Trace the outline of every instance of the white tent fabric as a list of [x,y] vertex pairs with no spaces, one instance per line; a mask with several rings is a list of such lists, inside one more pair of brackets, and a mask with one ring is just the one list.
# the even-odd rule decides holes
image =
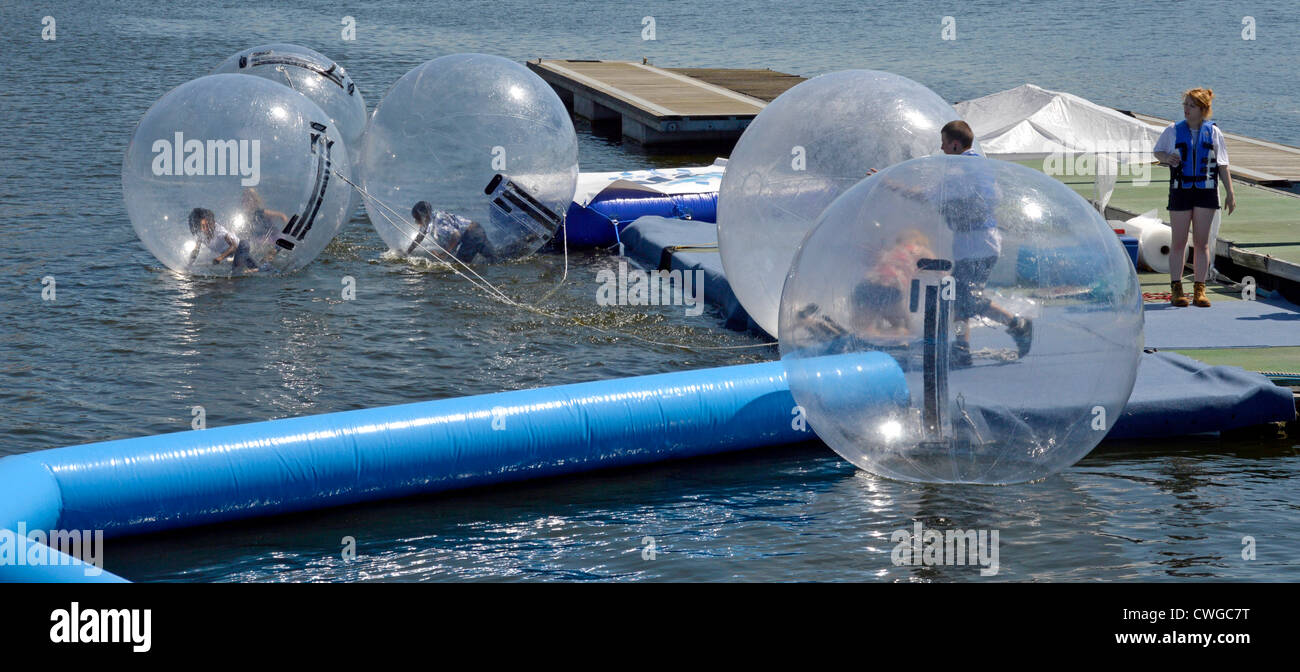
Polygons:
[[1152,150],[1161,130],[1137,119],[1072,94],[1047,90],[1030,83],[1015,88],[957,104],[957,112],[970,125],[987,156],[1009,160],[1044,159],[1044,170],[1055,175],[1092,175],[1094,179],[1094,204],[1103,214],[1113,192],[1119,172],[1128,170],[1127,166],[1155,162]]
[[1072,94],[1047,90],[1030,83],[1015,88],[957,104],[957,112],[971,127],[987,155],[1010,160],[1044,158],[1057,154],[1103,154],[1112,156],[1121,163],[1154,161],[1151,150],[1161,130],[1139,120]]

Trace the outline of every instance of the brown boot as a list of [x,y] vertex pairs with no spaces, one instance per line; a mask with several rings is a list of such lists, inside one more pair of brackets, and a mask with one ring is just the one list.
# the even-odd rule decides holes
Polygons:
[[1210,307],[1211,304],[1206,295],[1204,282],[1194,282],[1194,295],[1193,304],[1198,307]]
[[1171,296],[1170,303],[1176,307],[1187,307],[1189,302],[1184,292],[1181,281],[1171,282]]

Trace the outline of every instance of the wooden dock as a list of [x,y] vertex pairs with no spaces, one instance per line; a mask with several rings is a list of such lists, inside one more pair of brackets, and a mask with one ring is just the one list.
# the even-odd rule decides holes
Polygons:
[[551,85],[576,115],[597,122],[620,122],[622,135],[648,146],[696,142],[735,141],[768,102],[804,78],[769,70],[706,69],[666,69],[636,62],[589,60],[537,60],[525,64]]
[[789,89],[808,78],[766,69],[689,68],[667,68],[666,70],[744,94],[760,100],[765,103],[770,102]]
[[[535,59],[526,65],[551,85],[576,115],[597,122],[619,122],[622,134],[645,145],[736,140],[766,104],[806,78],[767,69],[691,68],[661,68],[637,62],[593,60]],[[1253,183],[1284,188],[1300,183],[1300,148],[1225,132],[1234,176]],[[1147,123],[1162,128],[1172,121],[1149,115],[1119,110]]]

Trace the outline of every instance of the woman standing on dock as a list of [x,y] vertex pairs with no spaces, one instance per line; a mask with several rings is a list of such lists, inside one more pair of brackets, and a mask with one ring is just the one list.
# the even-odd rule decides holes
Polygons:
[[1168,203],[1172,232],[1170,264],[1171,288],[1171,304],[1185,308],[1189,303],[1182,286],[1189,223],[1193,231],[1194,263],[1194,304],[1199,307],[1211,306],[1204,290],[1210,264],[1210,234],[1215,211],[1219,209],[1218,182],[1222,182],[1226,190],[1225,208],[1230,215],[1235,209],[1235,197],[1229,171],[1229,160],[1221,130],[1211,121],[1213,92],[1209,89],[1197,88],[1185,91],[1183,102],[1184,120],[1172,124],[1163,131],[1153,149],[1155,157],[1170,168],[1170,193]]

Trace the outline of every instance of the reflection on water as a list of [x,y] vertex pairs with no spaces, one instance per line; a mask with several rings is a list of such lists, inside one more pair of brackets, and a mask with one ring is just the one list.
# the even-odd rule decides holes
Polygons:
[[[1066,473],[1032,484],[1002,487],[914,485],[885,480],[855,470],[818,443],[610,472],[180,532],[153,538],[117,540],[107,550],[109,564],[140,580],[239,581],[645,580],[982,581],[978,566],[894,566],[894,532],[921,523],[928,530],[996,530],[999,536],[997,581],[1168,580],[1202,578],[1238,580],[1295,580],[1296,505],[1280,493],[1286,479],[1296,476],[1300,448],[1286,443],[1247,446],[1207,440],[1193,446],[1111,445]],[[1250,562],[1241,558],[1242,536],[1255,536],[1260,555]],[[1185,467],[1190,460],[1214,482],[1198,484]],[[344,537],[356,539],[356,560],[342,560]]]

